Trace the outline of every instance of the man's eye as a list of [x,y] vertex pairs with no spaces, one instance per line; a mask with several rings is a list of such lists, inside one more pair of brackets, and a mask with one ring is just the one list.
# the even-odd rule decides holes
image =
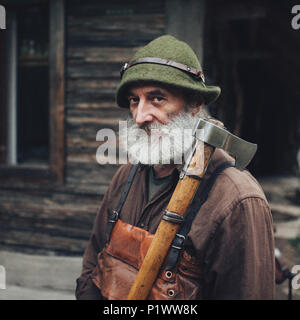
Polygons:
[[164,98],[160,96],[157,96],[153,98],[154,102],[160,102],[164,100]]
[[129,97],[128,100],[130,104],[133,104],[138,102],[138,98],[134,97]]

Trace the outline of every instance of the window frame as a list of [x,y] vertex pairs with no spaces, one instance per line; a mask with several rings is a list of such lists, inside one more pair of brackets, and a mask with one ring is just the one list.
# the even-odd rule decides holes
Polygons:
[[20,164],[14,165],[0,164],[0,182],[20,182],[32,182],[64,184],[65,160],[65,133],[64,129],[65,91],[65,0],[50,0],[49,3],[49,160],[48,164]]

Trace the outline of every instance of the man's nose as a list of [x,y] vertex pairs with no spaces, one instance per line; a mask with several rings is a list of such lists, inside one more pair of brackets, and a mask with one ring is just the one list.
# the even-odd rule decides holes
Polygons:
[[144,124],[148,122],[152,122],[154,118],[154,117],[151,110],[152,110],[153,106],[152,106],[145,100],[141,99],[139,102],[139,103],[136,110],[136,114],[135,121],[139,126]]

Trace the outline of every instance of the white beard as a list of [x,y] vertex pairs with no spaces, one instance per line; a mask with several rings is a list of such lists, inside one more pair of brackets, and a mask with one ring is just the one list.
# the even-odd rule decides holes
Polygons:
[[147,165],[179,164],[182,164],[188,154],[193,142],[192,130],[197,117],[192,116],[189,112],[185,112],[175,116],[166,124],[154,123],[156,124],[148,124],[142,128],[139,126],[130,118],[127,122],[127,136],[123,135],[120,135],[120,141],[127,140],[127,150],[130,163],[141,163]]

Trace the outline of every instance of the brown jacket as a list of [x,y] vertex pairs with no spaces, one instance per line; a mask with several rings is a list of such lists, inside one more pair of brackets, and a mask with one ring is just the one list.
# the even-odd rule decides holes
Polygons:
[[[196,258],[202,270],[199,280],[200,294],[198,299],[273,299],[275,292],[275,275],[274,242],[272,219],[269,207],[261,187],[248,171],[241,172],[234,168],[228,168],[220,175],[212,189],[207,200],[198,213],[186,240],[186,250]],[[83,258],[83,267],[81,276],[77,280],[76,299],[101,299],[101,295],[98,289],[91,280],[91,275],[97,263],[97,255],[104,247],[108,212],[116,208],[122,191],[128,177],[131,165],[124,165],[116,173],[104,197],[95,220],[91,236]],[[159,223],[163,213],[163,209],[167,206],[178,179],[178,172],[175,168],[172,175],[172,183],[147,203],[147,166],[138,169],[126,201],[119,216],[121,220],[154,233]],[[222,150],[216,149],[206,174],[206,180],[216,167],[223,162],[233,160]]]

